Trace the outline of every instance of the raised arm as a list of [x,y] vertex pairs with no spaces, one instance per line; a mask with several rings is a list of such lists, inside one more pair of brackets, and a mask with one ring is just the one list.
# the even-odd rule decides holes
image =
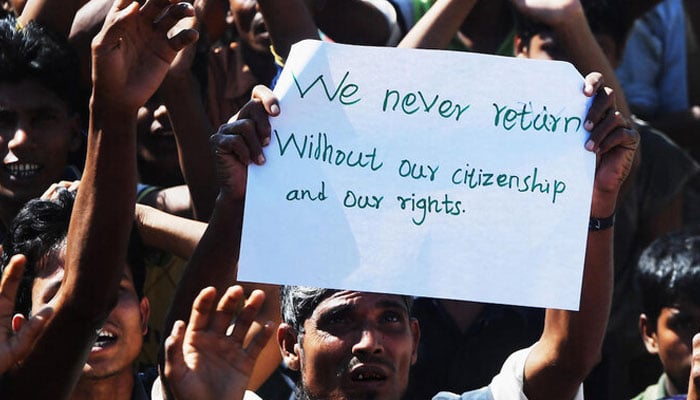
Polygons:
[[[180,18],[192,14],[192,7],[185,3],[171,7],[167,0],[149,0],[141,8],[137,2],[117,0],[110,11],[102,30],[93,42],[93,90],[91,102],[88,148],[85,171],[69,226],[63,282],[52,302],[54,313],[32,351],[12,376],[16,398],[47,398],[58,399],[68,397],[82,369],[96,336],[96,332],[115,304],[126,257],[128,239],[133,220],[136,183],[136,114],[139,106],[147,100],[159,85],[177,51],[196,40],[196,32],[185,30],[168,39],[167,32]],[[157,18],[166,10],[164,18]]]
[[19,17],[19,21],[22,25],[26,25],[31,21],[36,21],[40,24],[67,39],[73,20],[78,9],[89,1],[87,0],[28,0]]
[[288,56],[292,44],[305,39],[320,39],[317,26],[310,11],[305,3],[305,0],[257,0],[276,53],[284,59]]
[[[227,288],[236,282],[237,266],[240,243],[248,164],[253,160],[258,164],[263,164],[262,145],[269,143],[271,131],[267,115],[277,115],[279,109],[276,100],[269,89],[258,86],[253,91],[253,100],[244,106],[231,123],[222,126],[217,134],[212,136],[211,141],[216,157],[219,192],[212,217],[204,234],[188,263],[177,288],[166,318],[164,331],[169,332],[176,320],[187,321],[194,299],[203,288],[213,286],[218,293],[224,293]],[[272,287],[267,287],[267,293],[270,300],[268,311],[263,313],[266,320],[279,318],[269,318],[279,312],[279,307],[275,307],[275,301],[279,298]],[[159,364],[163,368],[164,359],[160,353]],[[274,364],[280,362],[278,357]]]
[[400,34],[396,20],[396,11],[388,0],[306,0],[309,9],[318,28],[335,41],[341,43],[382,46],[383,45],[394,45]]
[[[525,364],[525,376],[524,391],[528,399],[573,399],[579,386],[599,360],[611,304],[613,284],[613,268],[612,249],[613,227],[600,230],[589,229],[586,252],[580,308],[578,312],[548,309],[546,313],[544,330],[540,340],[534,347]],[[602,88],[602,82],[599,74],[590,74],[586,79],[584,91],[587,96],[596,96],[584,126],[591,132],[590,139],[586,144],[587,150],[596,152],[597,163],[590,216],[597,219],[604,219],[614,214],[618,193],[623,182],[629,173],[639,141],[637,132],[628,128],[626,121],[617,110],[614,97],[608,88]]]
[[477,0],[438,0],[405,36],[397,47],[412,48],[420,48],[445,49],[460,27],[464,20],[477,2]]
[[146,205],[136,204],[136,222],[138,225],[138,230],[143,240],[144,244],[173,254],[183,259],[187,259],[191,256],[204,233],[207,227],[206,223],[177,216]]
[[621,86],[617,78],[613,67],[592,33],[585,15],[584,10],[579,0],[511,0],[518,10],[527,16],[552,28],[553,32],[566,52],[568,59],[579,71],[584,76],[593,72],[602,73],[606,80],[606,85],[612,89],[616,97],[617,108],[625,118],[629,118],[631,114]]
[[[193,74],[192,67],[196,53],[196,46],[191,46],[180,53],[173,62],[160,89],[161,94],[169,115],[176,141],[180,167],[189,191],[189,195],[194,217],[200,221],[207,221],[211,216],[217,193],[215,162],[208,143],[208,138],[214,130],[207,116],[203,102],[201,84]],[[208,6],[209,0],[195,0],[194,5],[196,17],[185,22],[192,28],[200,29],[202,20]]]

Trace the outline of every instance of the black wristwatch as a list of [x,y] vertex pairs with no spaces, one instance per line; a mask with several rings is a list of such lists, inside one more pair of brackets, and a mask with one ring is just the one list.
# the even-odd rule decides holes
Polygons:
[[597,218],[591,217],[589,221],[589,229],[588,227],[589,232],[594,232],[608,229],[614,226],[615,220],[615,211],[613,214],[608,217],[604,218]]

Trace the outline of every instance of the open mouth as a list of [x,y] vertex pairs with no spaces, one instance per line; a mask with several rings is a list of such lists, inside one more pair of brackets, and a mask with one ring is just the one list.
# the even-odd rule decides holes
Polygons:
[[98,335],[93,345],[92,349],[93,351],[106,348],[114,344],[117,340],[117,336],[113,333],[102,328],[98,331]]
[[380,368],[366,366],[362,367],[356,368],[351,372],[351,380],[355,382],[379,382],[383,381],[387,379],[385,372]]
[[10,174],[13,178],[18,179],[26,179],[31,178],[39,174],[42,168],[39,164],[31,163],[22,163],[17,162],[13,163],[4,165],[5,171]]

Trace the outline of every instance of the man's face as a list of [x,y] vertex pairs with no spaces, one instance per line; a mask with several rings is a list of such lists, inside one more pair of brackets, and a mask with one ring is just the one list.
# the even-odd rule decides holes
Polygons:
[[234,20],[235,25],[242,40],[254,50],[261,53],[267,53],[271,44],[270,38],[262,16],[258,9],[257,0],[229,0],[230,7]]
[[675,307],[663,307],[658,318],[655,331],[653,326],[649,326],[645,316],[642,316],[642,332],[647,350],[652,354],[658,354],[665,371],[678,393],[686,393],[689,379],[692,353],[692,337],[700,331],[700,307],[689,302],[681,301]]
[[0,83],[0,154],[4,163],[0,172],[0,201],[20,205],[31,199],[39,196],[53,183],[57,182],[62,175],[70,151],[75,150],[79,144],[78,133],[78,118],[69,112],[67,105],[53,93],[33,81],[24,80],[18,83]]
[[142,176],[142,179],[157,180],[144,182],[153,185],[166,187],[184,184],[180,168],[176,141],[167,109],[159,96],[153,96],[145,105],[139,108],[137,116],[137,149],[139,164],[139,172]]
[[410,367],[416,360],[419,331],[417,320],[410,318],[405,302],[400,296],[347,291],[340,291],[323,300],[304,323],[304,332],[300,337],[301,342],[294,345],[292,365],[300,368],[303,388],[311,399],[399,399],[405,391],[408,381]]
[[[134,286],[131,272],[127,264],[125,265],[120,284],[117,304],[110,314],[99,332],[83,370],[83,379],[100,379],[110,377],[120,373],[133,374],[132,365],[139,355],[143,344],[143,336],[146,332],[149,313],[149,304],[146,298],[139,300]],[[36,312],[43,306],[57,299],[56,295],[59,291],[64,272],[65,249],[58,251],[52,251],[41,263],[40,269],[32,287],[32,314]]]

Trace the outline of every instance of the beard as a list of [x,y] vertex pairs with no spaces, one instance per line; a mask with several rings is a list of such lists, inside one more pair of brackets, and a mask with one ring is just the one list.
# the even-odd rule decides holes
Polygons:
[[[297,400],[328,400],[326,399],[320,398],[313,395],[304,387],[300,380],[296,385],[294,393],[294,399]],[[372,393],[365,393],[361,399],[357,398],[349,399],[346,400],[381,400],[377,393],[370,392]]]

